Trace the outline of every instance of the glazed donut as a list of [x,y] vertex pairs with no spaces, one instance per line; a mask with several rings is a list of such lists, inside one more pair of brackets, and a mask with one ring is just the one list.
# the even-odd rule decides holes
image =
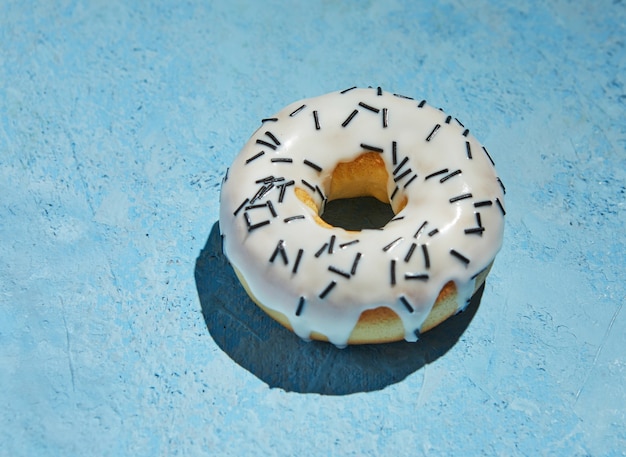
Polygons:
[[[327,340],[338,346],[406,340],[415,342],[420,334],[465,308],[475,291],[482,285],[502,242],[504,226],[504,186],[496,174],[492,157],[457,119],[420,101],[376,88],[354,88],[293,103],[262,122],[228,169],[222,182],[219,220],[223,251],[251,299],[272,317],[304,339]],[[327,223],[322,217],[325,205],[333,199],[370,196],[390,205],[395,216],[380,229],[347,230]]]

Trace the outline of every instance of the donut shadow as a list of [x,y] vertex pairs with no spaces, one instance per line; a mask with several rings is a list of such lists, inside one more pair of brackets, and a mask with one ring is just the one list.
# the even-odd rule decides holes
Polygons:
[[456,315],[437,327],[422,335],[417,343],[400,342],[387,344],[350,346],[341,350],[331,344],[317,341],[305,342],[269,317],[252,302],[238,280],[222,250],[218,222],[213,226],[205,246],[196,261],[195,276],[197,290],[207,328],[217,345],[234,361],[271,387],[302,393],[315,393],[327,395],[342,395],[379,390],[401,381],[411,374],[442,356],[457,342],[477,311],[483,291],[484,285],[476,293],[465,311]]

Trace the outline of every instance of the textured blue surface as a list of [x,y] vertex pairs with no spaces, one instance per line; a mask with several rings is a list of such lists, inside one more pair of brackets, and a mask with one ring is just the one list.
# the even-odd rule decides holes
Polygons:
[[[442,1],[199,2],[55,1],[27,2],[8,0],[0,5],[0,452],[4,455],[370,455],[624,455],[626,448],[626,311],[624,210],[626,178],[626,5],[621,1]],[[248,305],[214,244],[220,176],[261,120],[294,100],[352,86],[374,86],[427,100],[459,118],[490,149],[507,189],[506,238],[475,314],[450,324],[453,337],[437,334],[414,345],[338,350],[320,344],[305,345],[264,317],[251,328]]]

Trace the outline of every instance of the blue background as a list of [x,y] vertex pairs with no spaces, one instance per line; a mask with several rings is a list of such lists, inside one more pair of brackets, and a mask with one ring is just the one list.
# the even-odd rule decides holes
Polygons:
[[[344,1],[173,1],[151,2],[58,0],[35,2],[4,0],[0,12],[0,455],[373,455],[624,455],[626,448],[626,312],[624,211],[626,182],[626,4],[622,1]],[[489,150],[506,187],[507,222],[504,246],[488,279],[481,304],[417,343],[338,350],[328,345],[302,343],[256,310],[237,284],[216,243],[219,187],[223,172],[260,122],[292,101],[354,86],[374,86],[428,101],[460,119]]]

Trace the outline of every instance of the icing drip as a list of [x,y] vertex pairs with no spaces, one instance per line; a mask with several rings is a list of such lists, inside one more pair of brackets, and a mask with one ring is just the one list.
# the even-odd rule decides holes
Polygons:
[[[459,311],[463,309],[473,293],[476,275],[490,264],[501,246],[504,224],[504,186],[496,174],[492,157],[459,121],[426,103],[374,89],[350,89],[296,102],[264,121],[235,159],[223,182],[221,194],[220,225],[224,240],[224,251],[229,260],[244,278],[252,295],[267,308],[285,314],[296,334],[307,340],[313,331],[322,334],[337,346],[345,346],[359,318],[364,311],[386,306],[399,316],[404,326],[406,341],[415,341],[442,287],[451,280],[456,285]],[[383,160],[388,176],[382,188],[396,215],[382,230],[349,231],[323,223],[319,217],[331,193],[332,173],[339,163],[351,163],[364,154],[372,154]]]

